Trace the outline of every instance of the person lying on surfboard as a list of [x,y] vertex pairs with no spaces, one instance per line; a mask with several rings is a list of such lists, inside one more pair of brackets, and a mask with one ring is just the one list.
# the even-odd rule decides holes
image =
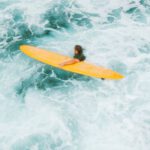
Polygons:
[[74,64],[80,62],[80,61],[84,61],[86,58],[84,54],[83,53],[83,48],[79,45],[75,45],[74,50],[74,55],[72,59],[68,60],[66,60],[66,61],[59,64],[60,68],[61,67],[68,65]]

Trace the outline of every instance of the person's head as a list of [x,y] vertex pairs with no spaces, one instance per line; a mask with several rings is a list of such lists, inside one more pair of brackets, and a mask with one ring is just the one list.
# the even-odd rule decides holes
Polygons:
[[82,54],[83,52],[83,48],[79,45],[75,45],[74,49],[74,53],[77,54]]

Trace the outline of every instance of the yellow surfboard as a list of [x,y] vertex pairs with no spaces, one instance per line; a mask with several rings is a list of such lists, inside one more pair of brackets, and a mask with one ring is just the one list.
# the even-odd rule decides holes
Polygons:
[[22,45],[21,47],[20,45],[20,50],[24,53],[30,57],[35,59],[41,62],[55,67],[61,69],[71,72],[75,73],[92,77],[108,79],[112,79],[116,80],[118,79],[122,79],[124,76],[120,74],[109,69],[103,68],[105,67],[100,67],[89,63],[85,61],[84,62],[80,62],[75,64],[69,65],[62,67],[59,66],[60,63],[64,61],[65,61],[71,57],[64,56],[54,52],[45,50],[43,49],[32,46],[26,45]]

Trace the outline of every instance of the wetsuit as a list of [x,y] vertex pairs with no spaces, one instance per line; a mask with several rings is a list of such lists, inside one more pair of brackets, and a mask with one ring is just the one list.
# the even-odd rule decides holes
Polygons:
[[75,54],[73,58],[76,59],[78,59],[79,61],[83,61],[87,58],[82,54]]

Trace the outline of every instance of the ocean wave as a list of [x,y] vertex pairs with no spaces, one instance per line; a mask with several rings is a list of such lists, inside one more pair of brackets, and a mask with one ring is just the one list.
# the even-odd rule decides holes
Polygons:
[[[149,38],[150,28],[149,26],[150,22],[150,4],[149,0],[107,0],[103,1],[95,0],[37,0],[33,2],[33,0],[1,0],[0,9],[0,109],[0,149],[17,150],[37,149],[52,150],[97,150],[101,149],[110,150],[147,150],[150,146],[149,142],[150,134],[149,129],[150,121],[149,117],[150,111],[149,101],[150,97],[149,91],[150,83],[149,77],[150,71],[150,42]],[[60,70],[34,60],[23,54],[18,48],[23,44],[28,44],[57,52],[72,57],[74,45],[79,44],[86,48],[85,53],[88,62],[115,70],[125,75],[125,79],[118,81],[104,81],[97,79],[78,75]]]

